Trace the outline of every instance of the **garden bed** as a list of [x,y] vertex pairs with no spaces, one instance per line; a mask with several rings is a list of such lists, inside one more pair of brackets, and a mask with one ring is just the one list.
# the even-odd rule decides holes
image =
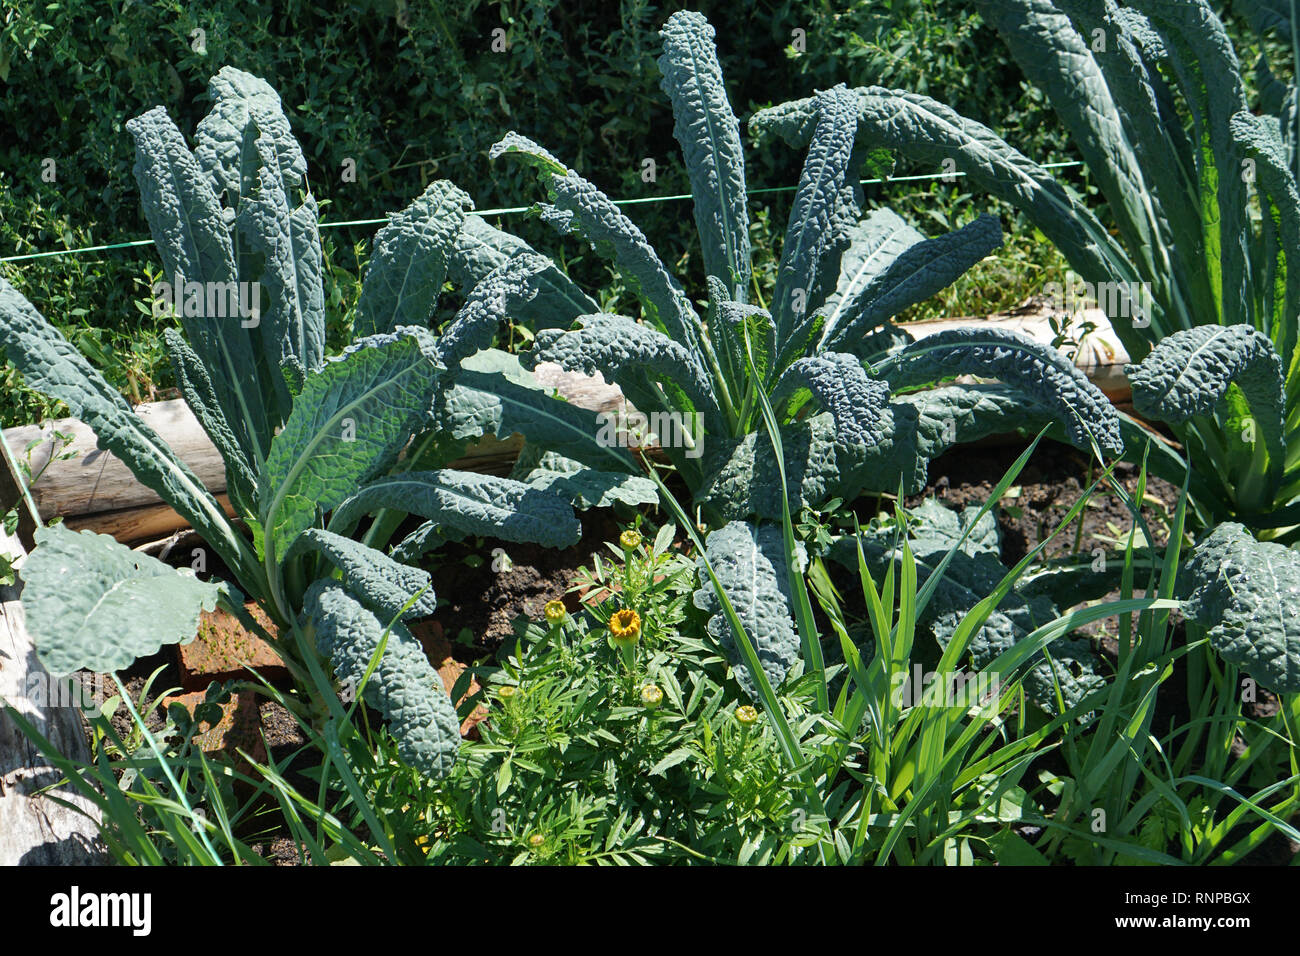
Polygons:
[[[559,550],[486,539],[447,546],[429,566],[440,601],[435,618],[414,627],[417,634],[438,634],[438,641],[425,644],[435,665],[452,665],[446,689],[450,690],[460,669],[496,664],[506,643],[528,622],[541,620],[546,603],[561,599],[573,614],[587,597],[581,570],[591,568],[596,555],[610,556],[605,543],[616,539],[622,524],[610,511],[597,510],[586,513],[583,538],[574,546]],[[1078,450],[1052,442],[1040,442],[996,512],[1003,562],[1011,565],[1058,529],[1063,517],[1082,495],[1090,477],[1088,461]],[[183,657],[210,662],[227,655],[250,657],[247,634],[226,615],[219,627],[203,626],[198,639],[209,651],[195,656],[185,647],[170,647],[139,661],[121,676],[130,695],[139,697],[153,678],[153,688],[180,687],[189,694],[159,701],[145,717],[150,730],[163,728],[163,707],[179,701],[194,709],[208,681],[253,677],[248,671],[212,664],[208,674],[186,666]],[[1012,440],[935,458],[925,490],[904,500],[908,508],[934,497],[953,509],[982,504],[1027,445]],[[284,763],[309,740],[283,707],[245,692],[225,710],[238,713],[237,731],[226,726],[200,740],[204,748],[233,760],[235,747]],[[1079,520],[1053,537],[1045,551],[1050,558],[1122,547],[1132,526],[1132,515],[1115,493],[1094,494]],[[1158,478],[1149,478],[1141,512],[1159,545],[1164,545],[1180,491]],[[1180,670],[1161,690],[1154,728],[1177,726],[1190,716]],[[1277,834],[1242,862],[1250,864],[1286,864],[1300,851],[1300,846]],[[1117,663],[1114,620],[1082,629],[1099,661]],[[269,834],[262,843],[262,853],[278,865],[296,866],[300,860],[291,838]],[[1263,719],[1277,713],[1278,698],[1266,692],[1245,709],[1251,718]],[[865,497],[852,504],[861,521],[868,521],[878,509],[893,507],[887,498]],[[1135,466],[1120,462],[1114,476],[1130,495],[1137,493],[1139,474]],[[178,565],[200,539],[191,532],[176,541],[171,555]],[[287,777],[297,785],[310,786],[311,766],[297,766]],[[109,675],[79,674],[87,689],[104,688]],[[1034,766],[1053,772],[1064,770],[1058,758],[1049,753]],[[120,710],[113,723],[122,735],[131,733],[131,719]],[[1029,824],[1016,830],[1025,839],[1037,839],[1042,829]],[[680,536],[673,546],[689,553],[691,544]],[[287,691],[288,681],[274,681]]]

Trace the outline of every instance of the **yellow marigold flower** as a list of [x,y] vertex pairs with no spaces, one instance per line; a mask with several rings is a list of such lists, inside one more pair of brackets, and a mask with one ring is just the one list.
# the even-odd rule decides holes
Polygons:
[[741,705],[736,710],[735,715],[738,722],[745,726],[751,726],[757,722],[759,717],[758,711],[752,705]]
[[625,608],[616,612],[611,616],[608,626],[612,640],[616,643],[629,645],[633,644],[638,640],[641,628],[641,621],[638,614],[634,609]]
[[657,708],[662,704],[664,697],[664,693],[662,689],[655,684],[651,683],[643,686],[641,690],[641,699],[644,706],[653,709]]
[[545,837],[542,833],[534,832],[528,837],[527,841],[530,847],[535,848],[540,848],[545,842]]
[[621,546],[626,550],[630,551],[636,549],[641,543],[642,539],[640,534],[635,530],[630,529],[622,532],[619,539]]
[[544,614],[547,621],[553,625],[561,622],[567,617],[567,610],[563,602],[557,599],[547,602],[544,608]]
[[516,685],[507,685],[500,686],[497,693],[499,698],[506,701],[516,695],[517,689]]

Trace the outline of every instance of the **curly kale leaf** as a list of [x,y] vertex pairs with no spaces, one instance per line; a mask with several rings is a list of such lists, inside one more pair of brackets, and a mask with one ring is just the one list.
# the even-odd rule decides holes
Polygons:
[[897,389],[927,385],[953,376],[969,374],[1000,380],[1020,390],[1036,402],[1053,409],[1070,442],[1087,449],[1093,439],[1108,453],[1120,456],[1124,449],[1117,412],[1104,395],[1058,351],[1042,345],[1020,333],[1001,329],[961,328],[939,332],[900,349],[878,364],[877,370]]
[[404,763],[434,778],[446,777],[454,763],[460,746],[460,722],[450,699],[418,640],[399,622],[388,626],[352,597],[337,581],[318,580],[308,589],[304,602],[304,620],[315,632],[318,649],[329,658],[338,681],[358,689],[372,658],[376,656],[387,629],[387,644],[362,692],[365,701],[383,714]]
[[1279,465],[1284,457],[1284,405],[1282,361],[1268,338],[1248,325],[1219,326],[1207,325],[1184,330],[1165,337],[1140,364],[1125,367],[1132,386],[1134,407],[1140,414],[1180,425],[1195,416],[1213,413],[1234,383],[1245,396],[1273,462]]
[[1211,643],[1224,659],[1242,668],[1248,674],[1280,694],[1300,692],[1300,553],[1277,543],[1257,541],[1242,525],[1230,522],[1219,525],[1196,545],[1182,571],[1191,589],[1185,606],[1188,616],[1207,629]]
[[[800,642],[792,621],[789,571],[781,529],[773,524],[758,526],[742,521],[733,521],[708,535],[705,545],[709,561],[754,648],[768,681],[773,688],[778,687],[799,655]],[[697,560],[699,577],[705,586],[694,592],[694,605],[709,614],[707,631],[723,647],[732,663],[737,681],[750,699],[759,700],[757,685],[742,661],[729,623],[716,592],[709,581],[702,557]]]

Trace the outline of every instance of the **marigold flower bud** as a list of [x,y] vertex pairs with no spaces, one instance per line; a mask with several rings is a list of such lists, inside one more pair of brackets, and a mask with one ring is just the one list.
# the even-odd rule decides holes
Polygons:
[[611,638],[616,644],[629,646],[635,644],[639,637],[641,629],[641,620],[635,609],[625,608],[616,612],[611,616],[608,626]]

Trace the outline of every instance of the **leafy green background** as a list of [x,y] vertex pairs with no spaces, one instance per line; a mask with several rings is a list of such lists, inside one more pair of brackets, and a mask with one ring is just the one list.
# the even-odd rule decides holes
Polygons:
[[[165,106],[188,136],[207,109],[206,80],[227,63],[264,77],[278,90],[307,156],[310,178],[327,220],[372,219],[406,205],[432,178],[449,178],[469,191],[480,208],[527,205],[538,197],[525,171],[485,159],[489,145],[512,127],[535,139],[618,199],[688,191],[657,69],[660,24],[683,5],[702,11],[714,24],[729,92],[742,122],[756,109],[835,84],[901,86],[935,96],[992,125],[1036,160],[1069,159],[1064,136],[1041,93],[1028,89],[997,38],[960,0],[867,0],[848,4],[798,0],[761,0],[757,4],[466,0],[455,5],[369,0],[327,6],[295,0],[275,4],[217,1],[200,6],[169,0],[112,0],[100,4],[19,2],[0,14],[0,257],[148,237],[131,171],[133,152],[124,121],[158,104]],[[171,385],[158,325],[144,302],[158,260],[149,246],[2,264],[3,273],[135,402]],[[968,313],[1006,305],[1041,287],[1050,252],[1029,233],[1013,237],[997,260],[981,267],[938,308]],[[958,185],[903,183],[867,194],[898,207],[929,234],[990,207],[985,199],[967,202]],[[631,206],[636,222],[681,276],[699,277],[698,250],[686,202]],[[326,231],[331,328],[337,334],[355,297],[355,276],[376,226],[358,226]],[[751,188],[794,185],[802,158],[791,150],[775,148],[746,156]],[[789,194],[773,193],[755,211],[759,278],[774,272],[772,240],[783,232]],[[0,417],[8,425],[59,411],[5,369]],[[564,246],[574,275],[605,304],[617,302],[622,291],[575,241]],[[498,223],[549,249],[557,248],[548,228],[519,215]],[[657,182],[641,182],[641,162],[656,159]],[[510,49],[492,53],[493,29],[504,28]],[[342,163],[356,160],[357,182],[342,182]],[[42,181],[42,161],[56,160],[57,181]],[[806,53],[790,46],[794,29],[806,30]],[[197,53],[191,38],[202,28],[206,50]]]

